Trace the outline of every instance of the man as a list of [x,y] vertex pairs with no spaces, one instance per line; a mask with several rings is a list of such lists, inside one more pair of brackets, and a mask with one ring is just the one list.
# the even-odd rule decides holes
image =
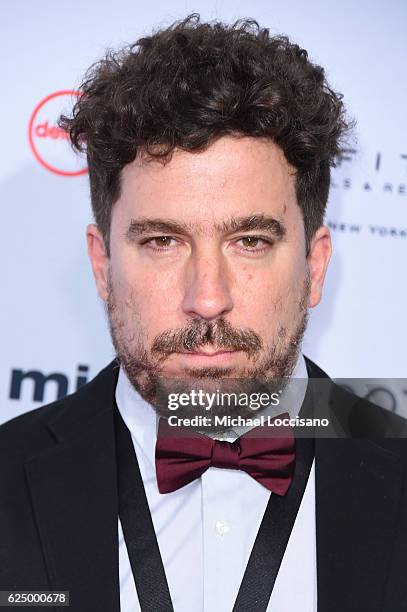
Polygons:
[[[306,52],[284,37],[274,37],[248,20],[230,26],[202,23],[194,15],[91,67],[72,117],[60,119],[77,149],[86,149],[95,222],[87,228],[88,249],[98,291],[106,306],[117,359],[81,390],[63,400],[18,417],[1,428],[1,590],[69,590],[71,609],[77,611],[244,611],[395,612],[403,609],[407,596],[404,570],[407,560],[406,443],[388,438],[403,431],[404,421],[335,387],[323,372],[300,352],[308,311],[319,303],[331,251],[330,234],[323,222],[332,167],[348,127],[341,99],[326,83],[323,69],[309,62]],[[290,431],[236,426],[171,432],[167,398],[178,386],[191,397],[200,386],[204,393],[279,388],[290,418],[324,413],[341,439],[300,436],[294,441]],[[329,384],[328,397],[310,392],[313,379]],[[207,413],[213,418],[224,409],[218,401]],[[240,413],[236,404],[225,411],[228,417]]]

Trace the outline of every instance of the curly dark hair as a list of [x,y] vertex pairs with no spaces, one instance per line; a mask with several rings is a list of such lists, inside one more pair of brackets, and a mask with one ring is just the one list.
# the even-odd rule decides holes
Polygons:
[[244,19],[229,25],[220,22],[202,23],[199,14],[195,13],[116,52],[109,51],[105,58],[94,64],[87,72],[71,117],[61,116],[59,126],[68,131],[74,148],[87,154],[93,212],[109,254],[109,238],[112,207],[120,195],[120,173],[124,166],[134,160],[139,152],[154,158],[170,159],[174,148],[192,152],[202,151],[223,135],[240,135],[269,138],[281,148],[288,162],[296,168],[296,196],[303,215],[307,252],[313,234],[322,225],[330,186],[330,169],[340,154],[344,136],[353,125],[346,118],[341,94],[334,92],[327,83],[323,68],[310,62],[306,51],[290,41],[286,36],[272,36],[254,20]]

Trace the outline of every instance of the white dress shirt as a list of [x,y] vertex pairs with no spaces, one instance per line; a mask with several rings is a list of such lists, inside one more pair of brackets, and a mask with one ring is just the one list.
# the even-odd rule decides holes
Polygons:
[[[155,451],[157,418],[154,409],[134,390],[121,367],[116,390],[116,402],[123,419],[130,430],[142,477],[175,612],[231,612],[236,598],[251,551],[267,504],[272,493],[243,471],[210,467],[200,478],[172,493],[160,494],[157,486],[155,466]],[[268,606],[267,612],[317,612],[315,518],[315,475],[313,463],[301,504],[282,561]],[[140,607],[122,530],[119,519],[118,526],[119,548],[119,571],[121,612],[140,612]],[[292,376],[293,379],[307,379],[306,363],[301,354]],[[296,405],[290,409],[290,417],[299,413],[305,391],[304,384],[304,393],[296,394]],[[284,393],[290,393],[290,385]]]

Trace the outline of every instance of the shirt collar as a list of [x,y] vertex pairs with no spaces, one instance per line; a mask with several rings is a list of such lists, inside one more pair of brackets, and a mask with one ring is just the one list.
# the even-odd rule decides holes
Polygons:
[[122,366],[121,365],[116,387],[115,396],[117,406],[122,417],[131,434],[136,451],[139,459],[141,452],[148,464],[154,464],[155,460],[155,446],[157,434],[157,426],[158,418],[154,408],[138,393],[130,382]]
[[[273,417],[279,414],[287,412],[290,418],[294,418],[299,414],[305,395],[308,379],[308,374],[304,357],[300,353],[293,371],[288,382],[280,396],[280,400],[277,408],[273,406],[267,407],[261,412],[261,415]],[[235,427],[229,431],[224,432],[222,435],[216,437],[221,439],[232,440],[246,433],[254,427],[250,426],[244,426],[242,427]],[[255,412],[253,417],[257,416]]]

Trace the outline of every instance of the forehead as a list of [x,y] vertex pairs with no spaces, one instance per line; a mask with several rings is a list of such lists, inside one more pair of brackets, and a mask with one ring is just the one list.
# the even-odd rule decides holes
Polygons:
[[227,136],[219,139],[204,152],[188,152],[175,150],[170,161],[164,164],[154,160],[150,161],[140,157],[123,169],[121,179],[121,195],[113,210],[113,221],[125,223],[134,218],[161,217],[185,222],[200,229],[220,226],[225,219],[250,215],[271,215],[280,220],[298,219],[299,210],[295,194],[295,170],[287,162],[281,149],[270,140],[248,137],[237,137]]

